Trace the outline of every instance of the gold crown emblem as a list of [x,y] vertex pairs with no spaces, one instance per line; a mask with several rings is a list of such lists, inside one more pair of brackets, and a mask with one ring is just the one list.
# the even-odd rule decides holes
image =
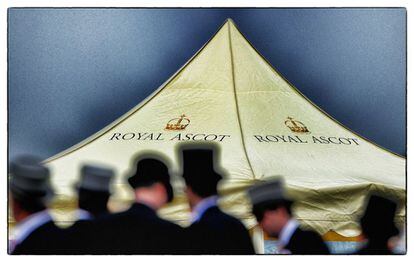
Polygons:
[[165,130],[174,130],[172,131],[179,130],[183,130],[189,125],[190,121],[185,115],[186,114],[182,114],[179,118],[176,118],[169,120],[165,128]]
[[289,117],[286,118],[289,119],[284,122],[287,127],[289,127],[292,132],[299,133],[306,133],[310,132],[306,126],[301,122],[293,120],[293,118]]

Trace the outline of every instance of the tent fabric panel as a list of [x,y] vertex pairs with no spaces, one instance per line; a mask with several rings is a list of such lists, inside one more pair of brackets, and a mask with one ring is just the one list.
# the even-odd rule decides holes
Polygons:
[[[362,208],[362,199],[370,192],[377,190],[395,195],[403,202],[405,198],[405,159],[378,148],[341,125],[313,104],[271,67],[241,34],[231,21],[227,22],[214,37],[183,67],[148,99],[104,129],[83,142],[47,161],[53,172],[53,183],[58,191],[58,199],[73,199],[72,185],[76,181],[80,167],[84,162],[103,163],[116,169],[115,194],[111,202],[116,210],[126,207],[133,197],[125,181],[132,159],[137,153],[147,151],[161,151],[171,162],[171,172],[181,174],[175,150],[177,144],[185,142],[196,134],[230,135],[220,143],[222,153],[221,164],[227,171],[227,179],[219,187],[222,197],[219,203],[226,211],[242,219],[248,227],[254,227],[256,222],[250,212],[250,204],[245,193],[246,189],[260,180],[266,180],[280,175],[286,179],[289,193],[302,200],[296,209],[298,218],[307,226],[313,226],[320,234],[333,230],[345,236],[354,236],[359,234],[355,220]],[[285,124],[287,116],[306,124],[311,133],[299,135],[309,139],[313,136],[357,137],[360,144],[356,146],[345,145],[286,142],[258,142],[255,135],[277,135],[297,139]],[[182,192],[183,184],[178,178],[173,180],[176,197],[174,202],[160,211],[164,217],[185,225],[189,213],[188,205]],[[191,123],[182,130],[177,131],[165,130],[167,123],[184,115]],[[58,212],[60,221],[71,220],[62,212]],[[161,132],[164,140],[153,139]],[[152,138],[141,139],[145,135],[153,134]],[[132,139],[121,139],[126,133],[128,138],[135,134]],[[399,213],[399,220],[405,214],[402,209]],[[185,139],[170,139],[178,135]],[[117,140],[114,134],[120,134]]]

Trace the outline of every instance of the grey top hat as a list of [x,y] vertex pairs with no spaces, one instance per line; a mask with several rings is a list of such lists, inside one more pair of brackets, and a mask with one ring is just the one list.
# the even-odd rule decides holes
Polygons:
[[12,161],[10,165],[10,174],[9,181],[10,189],[14,197],[19,198],[29,197],[33,199],[37,199],[46,201],[50,199],[53,195],[53,191],[50,182],[50,174],[49,169],[45,166],[41,164],[41,159],[35,156],[25,155],[26,156],[21,156]]
[[286,201],[291,202],[292,200],[287,197],[285,192],[283,180],[281,178],[266,182],[261,182],[255,185],[248,189],[248,194],[250,198],[253,205],[269,201]]
[[101,167],[90,165],[84,165],[81,169],[81,175],[80,180],[75,186],[76,190],[83,189],[94,191],[105,192],[110,192],[110,184],[111,180],[114,175],[114,173],[112,169]]

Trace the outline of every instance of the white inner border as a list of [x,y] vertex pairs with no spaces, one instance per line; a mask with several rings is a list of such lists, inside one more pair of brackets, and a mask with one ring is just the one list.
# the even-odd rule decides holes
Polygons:
[[[1,58],[0,63],[1,69],[0,74],[1,80],[0,105],[1,109],[0,118],[0,142],[2,149],[0,153],[1,181],[0,221],[2,221],[0,228],[0,260],[43,261],[48,260],[53,261],[57,259],[69,261],[75,259],[87,260],[98,259],[102,261],[112,261],[119,257],[109,256],[101,256],[97,257],[85,256],[11,256],[7,255],[7,192],[6,188],[7,164],[7,8],[12,7],[403,7],[407,8],[407,62],[407,112],[408,116],[407,125],[407,154],[408,158],[407,175],[407,182],[408,192],[411,192],[413,183],[409,176],[412,172],[411,159],[411,146],[414,140],[409,136],[412,125],[410,118],[412,111],[413,94],[410,89],[412,85],[413,51],[413,18],[412,11],[413,1],[392,0],[367,0],[329,1],[325,0],[313,1],[308,0],[282,1],[278,0],[270,1],[259,0],[253,1],[212,1],[201,0],[197,1],[165,1],[155,0],[151,1],[145,0],[141,1],[123,0],[102,0],[98,1],[88,0],[57,0],[53,1],[29,0],[2,0],[0,4],[1,38],[0,46]],[[306,258],[302,256],[238,256],[237,260],[250,261],[259,259],[268,261],[283,260],[301,260],[305,259],[318,260],[339,260],[344,261],[353,260],[374,259],[378,261],[387,261],[391,257],[383,256],[351,256],[306,256]],[[142,256],[122,256],[122,260],[136,261],[142,259],[148,260],[189,261],[204,261],[234,259],[234,257],[222,256]],[[410,260],[414,257],[413,242],[413,227],[411,223],[413,200],[412,194],[408,193],[407,217],[409,218],[407,227],[408,255],[404,256],[393,256],[391,260]]]

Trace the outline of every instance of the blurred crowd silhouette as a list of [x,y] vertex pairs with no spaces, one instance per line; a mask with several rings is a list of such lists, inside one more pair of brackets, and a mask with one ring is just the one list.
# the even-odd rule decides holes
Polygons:
[[[243,223],[236,218],[222,211],[217,204],[219,196],[217,186],[224,177],[217,167],[217,146],[205,145],[180,146],[177,151],[182,162],[182,177],[185,183],[185,192],[191,211],[191,224],[185,228],[158,216],[157,211],[173,199],[174,193],[170,180],[171,176],[166,159],[159,154],[143,153],[136,158],[127,180],[133,191],[135,200],[126,211],[113,213],[108,209],[108,201],[111,195],[111,184],[114,178],[114,173],[111,169],[99,166],[87,165],[81,167],[79,181],[73,186],[78,196],[77,221],[68,227],[60,227],[55,224],[48,208],[54,195],[50,179],[50,170],[35,156],[21,156],[12,161],[9,167],[9,193],[10,207],[16,224],[13,230],[15,236],[9,240],[9,254],[251,254],[255,254],[251,236]],[[282,178],[271,181],[259,182],[246,190],[252,205],[252,212],[262,230],[269,236],[277,239],[277,254],[330,254],[329,249],[319,234],[312,230],[304,229],[292,214],[292,206],[296,201],[286,196],[284,182]],[[398,238],[399,231],[394,222],[397,205],[395,201],[380,195],[368,195],[365,212],[359,220],[364,238],[363,246],[354,254],[393,254]]]

